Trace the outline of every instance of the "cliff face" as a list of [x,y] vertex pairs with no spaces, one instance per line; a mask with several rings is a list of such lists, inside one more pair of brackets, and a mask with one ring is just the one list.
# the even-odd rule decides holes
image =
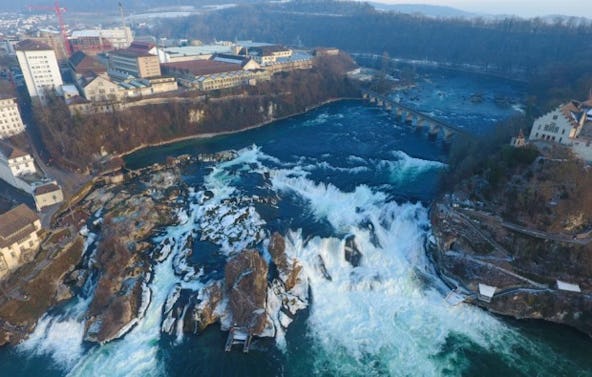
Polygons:
[[[581,163],[569,158],[559,159],[555,156],[544,154],[531,162],[510,169],[501,180],[492,185],[491,169],[460,184],[454,192],[446,195],[433,204],[430,213],[434,236],[429,243],[428,249],[437,269],[453,289],[458,285],[469,301],[493,312],[518,318],[541,319],[571,326],[592,336],[592,241],[589,230],[592,225],[592,213],[586,205],[590,194],[586,192],[591,175]],[[478,298],[479,284],[486,284],[497,288],[490,302]],[[564,286],[563,282],[571,284],[571,288]]]
[[108,113],[70,116],[67,107],[60,98],[50,98],[50,105],[44,108],[35,108],[35,115],[41,131],[43,142],[55,163],[69,169],[84,169],[94,161],[101,153],[120,154],[145,145],[169,141],[177,138],[223,132],[237,131],[279,118],[303,112],[308,108],[334,98],[357,97],[358,92],[345,76],[346,71],[356,66],[348,55],[316,57],[313,69],[276,73],[270,82],[260,82],[254,87],[235,88],[223,93],[208,92],[207,96],[200,93],[179,93],[176,98],[164,99],[163,103],[140,106]]

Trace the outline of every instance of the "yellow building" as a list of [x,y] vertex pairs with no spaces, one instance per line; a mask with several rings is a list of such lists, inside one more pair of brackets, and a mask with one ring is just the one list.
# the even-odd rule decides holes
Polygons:
[[111,75],[116,74],[120,74],[130,75],[139,78],[148,78],[161,76],[160,63],[158,56],[130,48],[131,49],[120,50],[116,50],[109,53],[109,71]]

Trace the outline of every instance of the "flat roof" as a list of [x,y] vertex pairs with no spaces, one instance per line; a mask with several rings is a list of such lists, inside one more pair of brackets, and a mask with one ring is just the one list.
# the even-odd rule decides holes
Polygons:
[[222,45],[202,45],[198,46],[171,47],[169,47],[164,49],[165,52],[172,55],[183,56],[206,55],[210,54],[219,53],[231,52],[231,47]]
[[578,284],[573,284],[558,280],[557,281],[557,285],[558,289],[566,291],[577,292],[581,292],[581,290]]
[[236,64],[229,63],[210,60],[196,60],[192,61],[168,63],[162,65],[166,68],[170,68],[178,70],[185,70],[192,73],[193,75],[198,76],[212,74],[242,70],[240,66]]
[[479,283],[478,285],[479,289],[479,293],[484,296],[492,298],[494,294],[497,289],[497,287],[491,286],[485,284]]

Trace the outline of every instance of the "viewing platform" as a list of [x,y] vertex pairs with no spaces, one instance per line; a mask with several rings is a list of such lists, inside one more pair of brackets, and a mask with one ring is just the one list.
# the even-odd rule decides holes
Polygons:
[[225,352],[231,352],[233,345],[242,345],[243,352],[248,354],[252,339],[252,334],[250,330],[244,327],[235,326],[230,329],[225,345]]

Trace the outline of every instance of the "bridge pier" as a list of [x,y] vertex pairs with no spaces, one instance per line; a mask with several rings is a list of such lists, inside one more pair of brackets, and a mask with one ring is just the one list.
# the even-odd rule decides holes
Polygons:
[[425,127],[429,127],[428,133],[430,138],[437,138],[441,131],[445,141],[449,141],[455,134],[466,134],[465,130],[457,126],[439,120],[429,115],[420,112],[414,109],[389,98],[371,91],[363,91],[362,95],[369,103],[374,104],[383,108],[388,112],[393,114],[394,118],[399,122],[413,126],[417,129]]
[[438,135],[440,131],[440,126],[437,125],[433,123],[431,123],[429,128],[428,133],[429,138],[433,139],[437,138]]
[[405,123],[410,124],[410,125],[413,124],[413,114],[411,112],[407,112],[405,116]]
[[447,128],[443,128],[443,132],[444,140],[449,141],[452,137],[454,135],[454,131],[451,130]]

